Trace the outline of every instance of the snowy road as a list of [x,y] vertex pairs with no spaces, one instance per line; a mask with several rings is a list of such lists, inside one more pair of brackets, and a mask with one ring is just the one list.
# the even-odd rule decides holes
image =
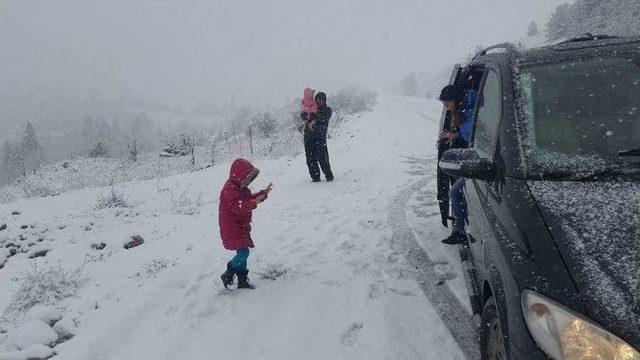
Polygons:
[[[0,310],[6,309],[17,286],[11,279],[36,261],[43,267],[57,264],[72,270],[84,263],[83,274],[87,279],[76,297],[65,299],[58,306],[63,318],[74,319],[76,337],[54,347],[59,359],[477,359],[477,345],[456,248],[439,244],[445,233],[438,220],[434,191],[435,140],[440,107],[435,101],[387,96],[381,97],[374,111],[342,125],[329,143],[336,182],[309,184],[303,157],[254,161],[262,173],[255,182],[256,188],[273,180],[275,186],[270,200],[254,213],[254,238],[257,245],[249,259],[249,269],[262,273],[287,272],[273,281],[249,274],[258,289],[251,291],[221,292],[219,276],[230,254],[220,247],[216,220],[218,191],[227,177],[228,163],[200,172],[167,178],[160,186],[172,191],[158,191],[155,181],[127,183],[126,190],[134,208],[95,210],[95,196],[103,189],[85,189],[53,198],[24,201],[2,205],[2,215],[19,208],[21,216],[6,217],[12,227],[24,223],[36,224],[34,229],[48,228],[50,254],[36,260],[14,257],[0,273]],[[184,190],[203,194],[204,205],[196,215],[177,214],[171,205],[170,194]],[[126,251],[120,246],[132,233],[140,233],[146,240],[142,246]],[[5,324],[4,349],[9,349],[13,328],[21,319]],[[89,245],[98,242],[108,244],[99,256]],[[440,278],[447,279],[443,285],[436,284]]]

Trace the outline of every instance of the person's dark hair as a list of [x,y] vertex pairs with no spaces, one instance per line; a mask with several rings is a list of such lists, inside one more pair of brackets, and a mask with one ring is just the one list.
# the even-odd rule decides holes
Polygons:
[[461,101],[462,97],[462,93],[461,92],[456,86],[452,85],[446,85],[442,90],[439,99],[441,101]]
[[326,94],[323,92],[318,92],[315,96],[315,100],[323,99],[322,100],[325,104],[327,99]]

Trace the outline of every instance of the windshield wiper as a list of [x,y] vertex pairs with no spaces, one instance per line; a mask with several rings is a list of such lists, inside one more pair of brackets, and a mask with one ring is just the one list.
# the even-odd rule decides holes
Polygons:
[[640,156],[640,148],[636,148],[638,149],[634,149],[624,150],[618,151],[618,156],[624,157],[629,156]]
[[631,164],[627,164],[627,166],[621,166],[613,167],[597,170],[583,176],[578,176],[577,179],[581,181],[597,180],[614,177],[628,175],[636,175],[640,173],[640,168],[637,168]]

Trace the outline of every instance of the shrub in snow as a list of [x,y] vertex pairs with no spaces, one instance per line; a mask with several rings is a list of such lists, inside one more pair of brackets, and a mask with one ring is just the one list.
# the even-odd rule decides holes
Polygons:
[[339,115],[349,115],[372,110],[376,103],[377,94],[374,92],[354,86],[350,86],[342,89],[336,95],[329,96],[328,105],[331,106],[334,112]]
[[190,194],[186,188],[180,195],[176,196],[171,191],[171,201],[172,207],[176,212],[180,214],[191,215],[199,214],[201,203],[202,193]]
[[46,179],[44,179],[33,177],[26,177],[18,183],[22,189],[25,198],[36,197],[45,197],[59,195],[63,190],[57,187],[57,186]]
[[166,259],[156,259],[149,263],[144,265],[143,268],[145,274],[149,277],[155,277],[162,271],[171,265],[171,266],[175,266],[175,261],[170,261]]
[[64,299],[75,295],[84,282],[81,276],[81,268],[73,272],[68,272],[59,267],[40,268],[35,263],[30,269],[14,280],[18,282],[18,290],[13,294],[12,299],[7,308],[7,312],[12,312],[17,314],[26,312],[37,305],[52,305]]
[[195,145],[195,142],[193,137],[184,133],[180,133],[164,140],[165,147],[162,152],[160,156],[185,156],[193,153]]
[[88,156],[92,158],[105,157],[109,156],[109,151],[104,143],[100,141],[89,151]]
[[284,265],[279,263],[274,264],[267,264],[262,272],[256,272],[262,279],[275,280],[280,277],[286,274],[290,269]]
[[110,191],[106,194],[102,194],[98,197],[96,209],[100,209],[109,208],[126,207],[130,207],[130,205],[127,201],[124,195],[124,190],[116,190],[115,186],[111,186]]

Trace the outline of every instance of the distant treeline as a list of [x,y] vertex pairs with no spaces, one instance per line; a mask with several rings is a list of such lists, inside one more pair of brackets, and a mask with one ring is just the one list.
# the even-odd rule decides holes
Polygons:
[[547,25],[547,39],[551,42],[567,38],[575,37],[585,33],[614,35],[621,36],[640,36],[640,1],[636,0],[578,0],[571,4],[562,4],[556,8]]
[[[137,162],[139,154],[154,152],[161,156],[189,156],[192,166],[196,164],[196,148],[208,148],[208,163],[213,164],[228,157],[244,155],[248,152],[258,155],[279,155],[291,153],[290,147],[298,147],[299,134],[295,133],[299,120],[300,99],[294,99],[280,108],[258,109],[242,106],[227,110],[224,115],[201,118],[197,121],[185,121],[190,117],[166,113],[148,116],[146,112],[119,112],[108,109],[92,110],[90,116],[79,117],[77,113],[61,116],[42,112],[40,121],[25,121],[24,132],[13,131],[3,133],[4,139],[0,145],[0,186],[19,182],[37,171],[45,164],[75,158],[110,158],[127,159],[131,162]],[[334,108],[333,124],[341,122],[344,116],[371,110],[375,103],[376,93],[350,85],[336,92],[328,92],[328,104]],[[64,122],[54,120],[59,118],[67,118]]]

